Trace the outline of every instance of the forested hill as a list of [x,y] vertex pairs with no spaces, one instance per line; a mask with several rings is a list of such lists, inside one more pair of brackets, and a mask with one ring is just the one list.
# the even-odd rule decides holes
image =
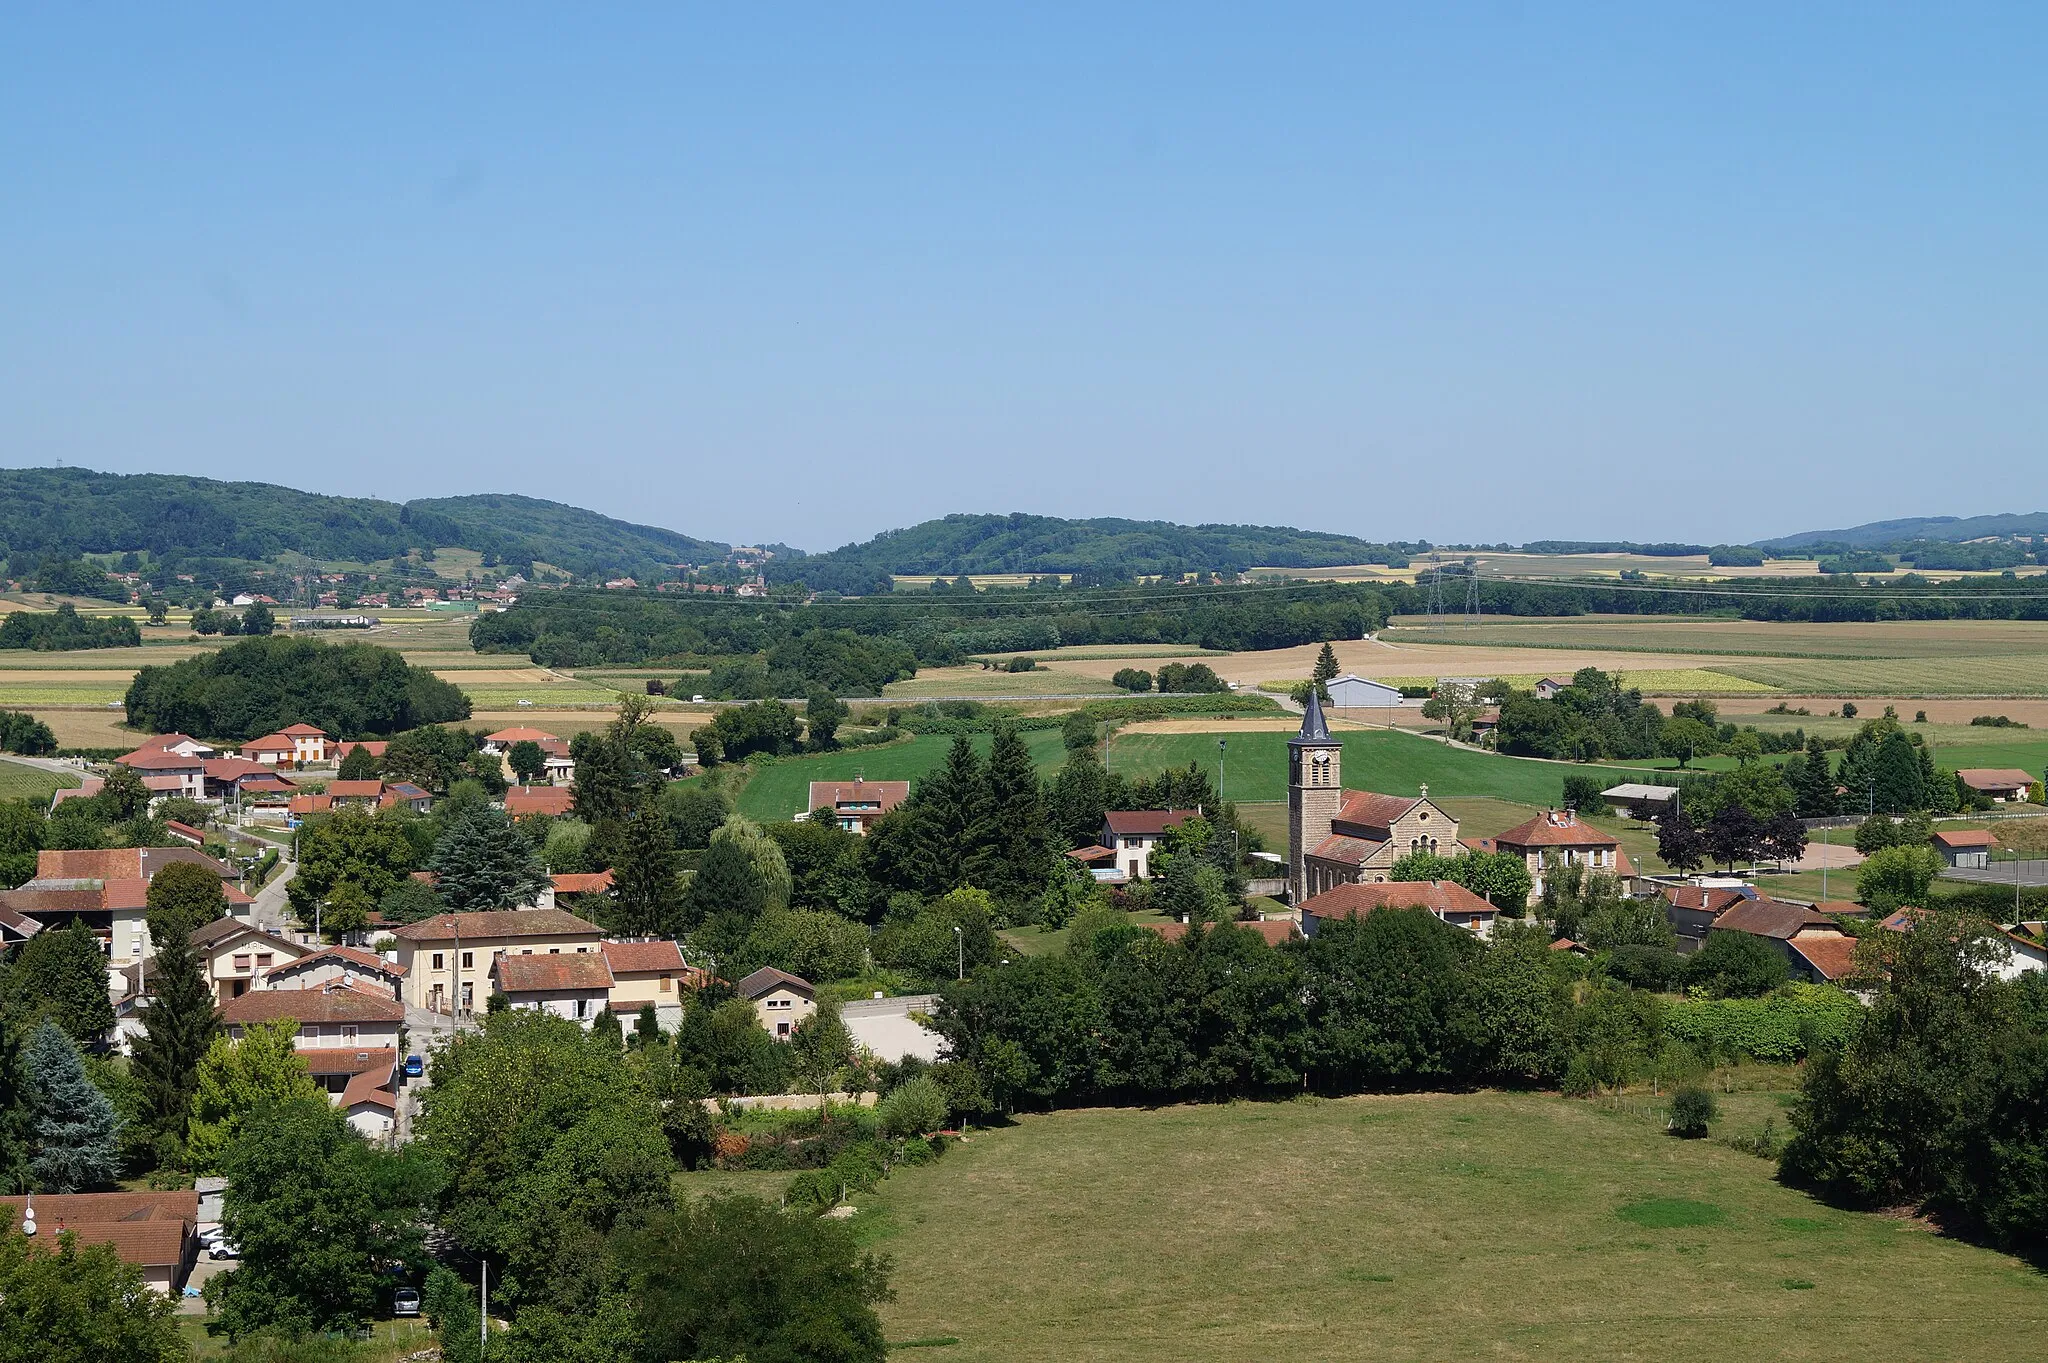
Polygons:
[[267,559],[289,550],[322,560],[374,561],[396,557],[416,548],[460,548],[495,554],[515,565],[539,559],[581,574],[635,570],[650,564],[718,561],[726,547],[662,529],[631,524],[577,508],[527,497],[487,494],[401,503],[309,493],[278,485],[159,474],[120,475],[70,468],[0,469],[0,552],[21,570],[18,560],[138,550],[163,558]]
[[1776,539],[1756,542],[1756,547],[1767,549],[1797,549],[1818,547],[1881,548],[1925,541],[1957,543],[1986,538],[2019,535],[2038,536],[2048,533],[2048,512],[2006,513],[1971,517],[1924,517],[1879,521],[1842,529],[1804,532]]
[[864,593],[884,589],[891,575],[1079,574],[1086,581],[1117,582],[1155,574],[1244,569],[1259,566],[1308,568],[1365,563],[1406,564],[1408,546],[1379,545],[1350,536],[1277,527],[1229,525],[1182,526],[1167,522],[1107,518],[1082,520],[1014,514],[1010,515],[950,515],[825,553],[772,560],[771,576],[780,581],[802,581],[814,589]]

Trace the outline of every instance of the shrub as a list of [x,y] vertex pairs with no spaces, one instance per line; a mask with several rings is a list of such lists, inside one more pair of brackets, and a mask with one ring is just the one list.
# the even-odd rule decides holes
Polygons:
[[1113,684],[1122,689],[1136,693],[1148,692],[1152,690],[1153,678],[1149,672],[1134,668],[1123,668],[1115,672],[1111,679]]
[[882,1131],[887,1135],[899,1137],[922,1137],[941,1129],[946,1123],[948,1109],[944,1093],[930,1076],[919,1075],[894,1089],[878,1103],[877,1115]]
[[1791,1062],[1816,1049],[1837,1047],[1846,1042],[1862,1019],[1863,1009],[1853,996],[1831,985],[1789,984],[1760,999],[1684,1000],[1671,1005],[1664,1016],[1667,1035],[1690,1045],[1703,1055],[1748,1058],[1769,1062]]
[[1713,1095],[1703,1088],[1692,1086],[1679,1089],[1673,1095],[1670,1105],[1670,1128],[1673,1134],[1689,1139],[1704,1137],[1717,1114]]

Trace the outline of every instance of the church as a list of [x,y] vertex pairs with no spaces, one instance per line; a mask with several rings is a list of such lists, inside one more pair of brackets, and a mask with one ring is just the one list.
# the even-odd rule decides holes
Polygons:
[[1289,833],[1288,888],[1294,906],[1342,884],[1384,882],[1396,861],[1411,852],[1424,851],[1445,855],[1462,855],[1457,822],[1429,799],[1426,784],[1419,799],[1343,789],[1341,777],[1342,744],[1331,736],[1318,695],[1310,689],[1299,734],[1289,742]]

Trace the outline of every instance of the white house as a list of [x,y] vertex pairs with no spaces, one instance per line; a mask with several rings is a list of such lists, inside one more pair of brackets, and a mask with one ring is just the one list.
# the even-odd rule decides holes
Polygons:
[[545,1012],[576,1021],[587,1027],[608,1005],[615,979],[602,951],[558,954],[501,954],[493,961],[490,976],[494,991],[505,994],[513,1008]]
[[1106,813],[1101,845],[1115,853],[1115,868],[1128,879],[1143,879],[1149,876],[1149,854],[1165,830],[1199,814],[1199,810],[1142,810],[1138,811],[1110,811]]
[[771,967],[762,967],[739,981],[735,988],[737,995],[753,1003],[761,1025],[779,1040],[786,1040],[801,1022],[816,1012],[815,990],[807,980]]

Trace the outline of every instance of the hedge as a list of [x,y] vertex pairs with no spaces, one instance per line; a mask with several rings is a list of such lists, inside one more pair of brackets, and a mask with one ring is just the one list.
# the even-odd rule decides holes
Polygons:
[[1836,986],[1793,983],[1758,999],[1687,1000],[1670,1005],[1665,1018],[1666,1034],[1686,1042],[1704,1054],[1748,1057],[1759,1061],[1788,1062],[1802,1058],[1812,1048],[1844,1045],[1860,1023],[1865,1008],[1851,995]]

